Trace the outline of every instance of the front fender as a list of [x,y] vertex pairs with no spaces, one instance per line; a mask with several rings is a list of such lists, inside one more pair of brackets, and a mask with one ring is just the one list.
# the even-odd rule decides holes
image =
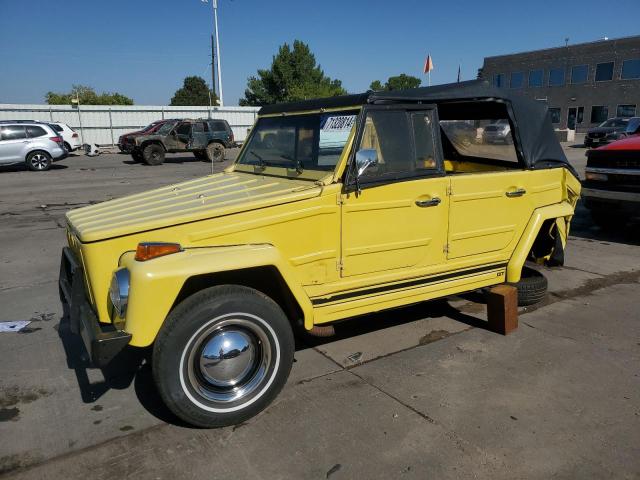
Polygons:
[[536,209],[526,227],[507,266],[506,281],[515,283],[520,280],[522,268],[544,221],[555,218],[558,229],[563,245],[566,245],[568,234],[570,220],[574,213],[574,206],[565,201],[560,203]]
[[211,247],[187,249],[179,253],[169,255],[144,262],[135,261],[133,252],[127,252],[121,257],[120,264],[130,270],[130,289],[124,330],[132,335],[130,345],[144,347],[152,344],[186,280],[193,276],[255,267],[274,266],[281,274],[301,308],[304,315],[305,324],[313,325],[313,310],[311,302],[297,280],[295,274],[272,245],[261,244],[223,247]]

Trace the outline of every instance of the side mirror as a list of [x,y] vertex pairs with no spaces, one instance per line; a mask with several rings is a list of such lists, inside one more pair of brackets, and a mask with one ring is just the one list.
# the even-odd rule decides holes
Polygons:
[[358,151],[357,150],[355,158],[357,171],[357,176],[360,177],[369,167],[378,165],[377,151],[374,149],[362,149]]

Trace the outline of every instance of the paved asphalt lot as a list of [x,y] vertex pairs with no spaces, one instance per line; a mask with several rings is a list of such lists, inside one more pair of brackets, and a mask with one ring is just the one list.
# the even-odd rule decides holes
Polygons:
[[[259,416],[237,427],[212,430],[193,429],[180,423],[159,403],[144,356],[134,352],[107,372],[87,368],[78,339],[70,336],[58,297],[57,279],[60,250],[64,243],[63,214],[67,209],[207,174],[211,166],[187,156],[173,156],[160,168],[131,163],[127,156],[114,154],[96,157],[70,156],[46,173],[31,173],[18,168],[0,168],[0,321],[33,320],[24,333],[0,333],[0,473],[11,478],[173,479],[178,478],[308,478],[312,479],[393,478],[640,478],[640,228],[636,225],[608,235],[593,225],[582,207],[575,218],[565,268],[547,270],[551,293],[543,305],[521,311],[520,328],[507,338],[484,330],[484,307],[476,295],[427,303],[340,324],[337,337],[322,341],[300,340],[290,381],[274,404]],[[567,153],[581,173],[584,167],[584,149],[567,147]]]

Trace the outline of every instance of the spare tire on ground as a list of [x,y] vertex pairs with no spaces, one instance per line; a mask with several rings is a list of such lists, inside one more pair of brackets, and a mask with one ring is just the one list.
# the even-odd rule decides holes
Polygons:
[[546,278],[541,272],[525,266],[523,267],[520,281],[511,284],[516,287],[518,292],[518,306],[529,306],[538,303],[544,299],[547,293],[548,286],[548,282]]

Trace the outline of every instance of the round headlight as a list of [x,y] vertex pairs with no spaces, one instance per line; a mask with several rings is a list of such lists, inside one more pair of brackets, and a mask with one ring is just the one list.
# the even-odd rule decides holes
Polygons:
[[119,317],[123,318],[125,314],[128,301],[130,282],[130,274],[128,269],[123,267],[115,271],[112,278],[109,293],[110,300],[115,310]]

